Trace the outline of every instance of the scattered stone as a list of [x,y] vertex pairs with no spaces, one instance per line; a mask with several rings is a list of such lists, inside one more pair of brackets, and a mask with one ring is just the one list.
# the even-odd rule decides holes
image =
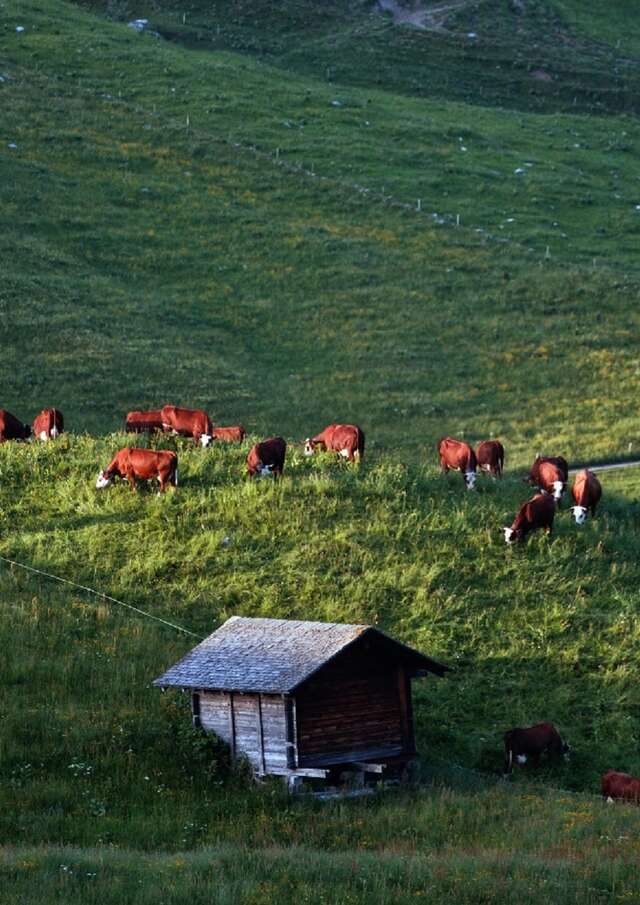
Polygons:
[[13,142],[12,142],[8,144],[8,148],[11,149],[17,149],[17,144]]
[[335,99],[331,101],[331,106],[336,107],[342,107],[343,105],[344,104],[340,101]]
[[149,25],[149,20],[140,18],[133,20],[128,23],[128,27],[140,32],[144,31]]
[[15,30],[16,30],[17,33],[21,33],[25,31],[25,27],[21,26],[17,26]]
[[466,36],[470,39],[476,39],[477,37],[477,33],[473,32],[469,32]]
[[524,168],[519,167],[514,170],[514,174],[519,175],[521,175],[525,173],[526,172]]
[[549,82],[553,81],[553,77],[550,73],[543,69],[535,69],[530,72],[530,77],[536,81]]

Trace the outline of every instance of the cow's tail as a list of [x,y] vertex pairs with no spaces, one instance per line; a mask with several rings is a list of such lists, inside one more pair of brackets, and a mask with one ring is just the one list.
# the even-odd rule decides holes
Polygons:
[[504,466],[504,450],[501,450],[498,455],[499,471],[500,476],[502,476],[502,474]]
[[504,738],[505,752],[504,775],[511,775],[513,764],[513,749],[510,732],[506,733]]
[[357,457],[359,464],[362,464],[364,458],[365,446],[365,439],[364,434],[361,429],[358,433]]

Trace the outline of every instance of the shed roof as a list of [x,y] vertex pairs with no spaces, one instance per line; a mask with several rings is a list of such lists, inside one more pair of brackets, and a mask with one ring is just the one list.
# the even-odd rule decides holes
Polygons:
[[285,693],[291,692],[334,657],[359,639],[371,634],[382,639],[399,659],[405,661],[413,675],[426,671],[441,675],[449,668],[391,638],[373,626],[363,625],[243,617],[233,616],[152,683],[160,687],[201,688],[248,692]]

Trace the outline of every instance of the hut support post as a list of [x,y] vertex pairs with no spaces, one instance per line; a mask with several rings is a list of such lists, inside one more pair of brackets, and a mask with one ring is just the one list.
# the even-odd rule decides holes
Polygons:
[[236,739],[235,724],[234,701],[233,693],[229,693],[229,730],[230,746],[231,760],[234,761],[236,756]]
[[262,694],[258,694],[257,706],[258,724],[258,752],[260,759],[260,774],[263,775],[266,773],[266,769],[264,743],[264,729],[263,722],[262,699]]

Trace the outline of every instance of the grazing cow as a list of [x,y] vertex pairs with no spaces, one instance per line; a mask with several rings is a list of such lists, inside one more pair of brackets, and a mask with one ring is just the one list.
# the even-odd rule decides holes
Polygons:
[[62,413],[54,407],[44,409],[37,415],[32,424],[32,436],[44,442],[58,437],[64,431],[64,421]]
[[529,474],[525,481],[545,492],[551,494],[555,501],[559,503],[566,488],[568,477],[568,466],[566,460],[562,457],[538,457],[534,461]]
[[6,410],[0,408],[0,442],[4,442],[8,440],[27,440],[31,435],[31,427],[20,422],[16,417]]
[[541,755],[546,754],[551,757],[569,759],[570,748],[562,739],[556,728],[550,723],[544,722],[528,728],[515,728],[506,732],[504,736],[505,759],[504,774],[511,774],[514,761],[522,765],[530,758],[535,766],[539,765]]
[[502,477],[504,461],[504,448],[500,441],[494,440],[487,440],[480,443],[477,448],[476,455],[478,467],[480,471],[485,471],[496,477]]
[[247,469],[250,478],[271,476],[275,477],[281,476],[283,472],[286,452],[286,441],[280,437],[272,437],[254,445],[249,452],[246,459]]
[[311,438],[306,438],[304,450],[306,456],[312,456],[316,447],[326,450],[335,452],[349,461],[362,461],[364,455],[365,441],[364,431],[357,425],[332,423],[319,434]]
[[593,518],[595,517],[597,504],[600,500],[602,494],[602,490],[600,482],[594,473],[588,469],[584,469],[576,474],[572,488],[572,494],[575,504],[571,509],[577,525],[582,525],[586,520],[589,510]]
[[176,453],[172,451],[156,451],[139,448],[123,448],[116,455],[106,469],[101,471],[96,482],[96,488],[100,489],[109,485],[115,477],[125,478],[129,483],[132,489],[136,491],[136,479],[143,480],[158,479],[160,486],[160,493],[164,492],[169,483],[177,488],[178,482],[177,465],[178,461]]
[[475,488],[477,462],[475,452],[469,444],[450,437],[440,438],[438,445],[438,449],[442,471],[456,470],[461,472],[468,490]]
[[126,432],[139,433],[147,433],[160,432],[164,429],[160,410],[149,410],[147,411],[132,411],[127,414],[125,422],[125,428]]
[[161,410],[162,429],[166,432],[170,432],[177,435],[192,437],[196,442],[200,442],[203,448],[208,447],[212,441],[213,435],[213,428],[209,416],[203,410],[182,408],[166,404]]
[[636,804],[640,803],[640,779],[633,777],[629,774],[612,770],[610,770],[601,776],[601,790],[603,798],[610,804],[616,799],[635,802]]
[[526,502],[521,506],[511,527],[504,527],[505,541],[509,544],[524,540],[528,534],[540,528],[544,528],[551,535],[556,508],[554,499],[549,494],[539,493]]
[[242,425],[235,425],[237,426],[219,427],[215,427],[213,430],[213,441],[230,442],[241,442],[245,439],[246,431]]

